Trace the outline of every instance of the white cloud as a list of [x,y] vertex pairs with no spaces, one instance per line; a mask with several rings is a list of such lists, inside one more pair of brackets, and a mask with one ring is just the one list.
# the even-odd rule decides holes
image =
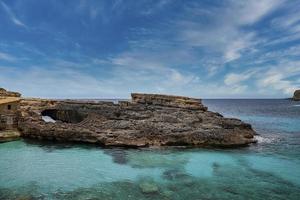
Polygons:
[[231,73],[227,75],[226,76],[224,81],[226,85],[234,85],[246,80],[250,78],[251,77],[247,74],[241,74]]
[[[146,25],[139,28],[131,29],[133,33],[127,39],[133,39],[128,42],[129,48],[119,53],[106,58],[88,58],[84,56],[68,61],[61,59],[55,59],[47,55],[42,55],[52,60],[47,60],[49,66],[31,67],[26,70],[9,71],[7,67],[0,67],[0,84],[9,87],[14,90],[21,90],[26,96],[65,97],[73,98],[80,97],[91,98],[100,97],[128,97],[130,92],[137,92],[166,93],[202,97],[252,97],[257,96],[259,89],[268,91],[264,95],[288,93],[300,84],[298,69],[300,65],[296,63],[276,63],[272,66],[261,66],[263,62],[271,61],[299,55],[299,47],[282,50],[270,51],[262,47],[260,30],[252,26],[276,9],[284,1],[278,0],[270,0],[258,1],[254,0],[244,1],[228,0],[222,7],[204,8],[202,3],[189,4],[185,10],[172,18],[163,19],[155,28],[151,29]],[[103,16],[103,20],[110,19],[110,10],[106,10],[98,4],[94,4],[87,1],[81,1],[77,11],[91,19]],[[25,26],[16,16],[8,6],[0,1],[2,6],[15,24],[21,26]],[[246,60],[240,68],[235,67],[242,62],[232,62],[246,57],[245,55],[257,48],[258,56],[251,60]],[[170,1],[159,1],[155,10],[149,9],[145,14],[153,14],[169,5]],[[112,6],[112,10],[125,9],[123,3],[119,0]],[[0,52],[0,59],[12,61],[16,57]],[[286,27],[295,26],[298,22],[297,16],[286,23]],[[252,88],[247,82],[256,83],[257,87]],[[221,74],[226,70],[233,70],[225,76]],[[286,37],[277,40],[287,41],[292,38]],[[217,80],[211,78],[215,75],[220,75]],[[87,72],[93,68],[93,75]],[[102,69],[108,69],[103,76]],[[241,74],[235,71],[245,69]],[[255,68],[248,70],[252,63]],[[150,16],[138,16],[147,18]],[[64,37],[62,44],[66,41]],[[226,68],[220,69],[223,65]],[[268,53],[263,53],[264,49]]]
[[68,62],[60,62],[56,64],[51,62],[52,67],[48,66],[33,66],[24,70],[12,67],[4,66],[0,66],[0,83],[1,87],[6,87],[12,90],[20,91],[25,96],[56,98],[114,98],[118,97],[123,98],[128,98],[131,92],[142,92],[155,93],[160,92],[172,94],[177,94],[188,95],[186,90],[193,81],[198,81],[195,76],[187,73],[182,73],[176,70],[167,68],[140,68],[119,66],[111,66],[111,72],[109,72],[107,76],[97,76],[102,72],[97,70],[92,74],[87,73],[84,69],[76,68],[62,67],[62,63],[68,66]]
[[17,59],[15,57],[6,53],[2,52],[0,52],[0,60],[9,61],[14,61]]
[[[141,10],[141,14],[146,15],[150,15],[157,12],[161,10],[166,6],[171,3],[172,0],[159,0],[161,1],[156,1],[158,2],[153,5],[152,4],[150,8]],[[143,5],[147,4],[147,1],[146,1],[142,3],[144,4]]]
[[287,34],[299,33],[300,29],[299,27],[300,23],[300,19],[299,12],[300,5],[299,2],[295,1],[292,1],[287,4],[282,8],[285,10],[285,14],[280,15],[271,21],[274,28],[284,31]]
[[26,28],[28,27],[18,18],[16,16],[13,12],[4,2],[0,1],[1,4],[4,9],[8,15],[10,19],[15,25],[20,26]]
[[112,64],[128,67],[141,68],[150,68],[148,69],[155,68],[162,68],[163,66],[163,64],[162,63],[157,61],[150,58],[145,54],[145,56],[139,53],[134,53],[128,52],[130,53],[123,53],[122,55],[115,57],[111,59]]
[[250,39],[246,38],[241,38],[234,41],[226,47],[224,54],[225,62],[229,62],[237,59],[240,58],[241,54],[242,51],[247,48],[251,45]]
[[296,89],[300,87],[300,61],[293,61],[289,60],[279,59],[279,61],[277,64],[269,65],[259,65],[255,67],[240,73],[233,72],[228,74],[224,77],[224,81],[225,85],[232,88],[236,87],[236,91],[239,91],[241,95],[246,88],[247,90],[247,85],[245,85],[245,81],[250,80],[249,82],[253,88],[251,89],[256,95],[260,95],[262,97],[273,97],[277,95],[279,96],[283,94],[287,96],[291,96]]
[[24,96],[40,97],[61,98],[79,98],[83,97],[87,98],[92,97],[98,97],[107,95],[111,95],[110,90],[105,88],[110,86],[107,86],[104,85],[101,80],[99,80],[93,77],[78,71],[61,68],[44,69],[40,67],[31,67],[26,70],[22,70],[11,67],[7,68],[0,67],[1,72],[0,75],[0,84],[2,87],[6,87],[10,89],[22,92]]
[[275,26],[277,26],[281,28],[289,28],[293,27],[293,26],[298,24],[300,22],[300,18],[299,13],[293,13],[286,15],[276,18],[273,20],[272,19],[272,24]]
[[234,21],[235,20],[237,24],[241,25],[245,25],[252,24],[258,21],[263,17],[276,8],[285,1],[281,0],[264,0],[260,1],[254,0],[249,0],[247,1],[231,1],[234,2],[234,3],[231,10],[229,12],[235,11],[232,16]]
[[[256,35],[255,31],[249,32],[245,32],[242,28],[245,26],[251,25],[261,20],[265,16],[277,8],[283,1],[279,0],[268,0],[262,1],[250,0],[248,1],[229,1],[226,7],[214,7],[209,9],[214,10],[214,16],[210,13],[204,12],[202,6],[197,4],[187,8],[187,13],[190,13],[190,19],[185,19],[178,22],[178,30],[181,31],[179,39],[186,43],[187,45],[197,47],[202,47],[210,49],[212,52],[216,52],[222,54],[224,63],[236,60],[241,57],[243,52],[254,47],[259,39],[255,37]],[[212,21],[210,25],[201,22],[200,18],[208,18]],[[197,17],[193,17],[194,14],[199,15],[199,12],[201,16]]]
[[254,68],[255,69],[251,69],[246,71],[242,73],[230,73],[225,76],[224,83],[227,85],[235,85],[239,84],[244,81],[248,80],[248,79],[253,77],[259,70]]
[[300,62],[298,61],[293,62],[291,61],[287,61],[289,62],[284,62],[280,63],[276,66],[274,66],[269,69],[264,73],[259,76],[258,79],[257,83],[258,87],[262,87],[274,89],[278,91],[280,91],[287,95],[292,95],[292,94],[296,89],[300,87],[299,81],[300,77]]
[[300,56],[300,45],[294,45],[296,46],[292,46],[285,48],[281,49],[275,48],[271,48],[266,52],[261,52],[256,56],[254,60],[247,61],[253,65],[261,65],[268,62],[273,61],[273,62],[275,61],[290,60],[288,59],[292,60],[293,56],[295,58],[299,56]]

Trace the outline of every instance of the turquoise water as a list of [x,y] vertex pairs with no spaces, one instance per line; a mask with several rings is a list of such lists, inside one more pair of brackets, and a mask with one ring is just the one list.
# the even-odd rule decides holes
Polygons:
[[218,111],[226,116],[239,117],[246,121],[251,122],[259,134],[259,143],[245,148],[235,149],[184,149],[180,148],[148,149],[101,148],[93,145],[67,144],[57,144],[27,140],[22,140],[0,144],[0,199],[154,199],[300,199],[300,107],[293,102],[282,100],[237,100],[233,101],[205,100],[204,102],[212,110]]

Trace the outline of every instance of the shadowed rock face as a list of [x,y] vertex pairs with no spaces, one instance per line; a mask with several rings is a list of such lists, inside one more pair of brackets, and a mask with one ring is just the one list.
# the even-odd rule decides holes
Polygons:
[[75,110],[71,110],[55,109],[47,109],[41,112],[42,116],[48,116],[57,121],[58,120],[67,123],[78,123],[84,120],[87,115],[87,114],[80,113]]
[[[253,138],[255,133],[249,124],[247,124],[237,119],[231,119],[225,118],[220,114],[208,111],[206,107],[202,105],[201,100],[184,97],[150,94],[132,94],[132,102],[123,101],[116,104],[109,102],[101,102],[97,103],[77,101],[23,100],[21,104],[22,116],[19,122],[19,127],[24,137],[65,141],[75,141],[95,143],[108,146],[129,146],[133,147],[146,146],[220,146],[236,146],[245,145],[256,141]],[[42,115],[46,115],[51,117],[56,120],[56,123],[47,123],[42,120]]]
[[300,90],[296,90],[294,93],[293,100],[298,101],[300,101]]

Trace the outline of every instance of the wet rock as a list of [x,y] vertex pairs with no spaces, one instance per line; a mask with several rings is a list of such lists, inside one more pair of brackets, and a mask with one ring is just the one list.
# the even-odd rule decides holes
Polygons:
[[0,131],[0,143],[3,142],[7,142],[17,140],[20,138],[20,132],[16,130],[7,130],[5,131]]
[[158,193],[159,189],[154,183],[146,182],[144,182],[139,185],[139,186],[142,192],[146,194],[149,194]]
[[29,195],[25,196],[17,197],[16,200],[34,200],[38,198],[35,198]]
[[217,173],[220,167],[220,164],[219,164],[215,162],[212,164],[212,166],[213,172],[216,173]]
[[165,190],[163,191],[162,192],[162,196],[166,199],[172,199],[173,195],[174,197],[174,192],[169,190]]
[[[19,127],[23,137],[51,140],[96,143],[101,145],[110,146],[141,147],[146,146],[237,146],[246,145],[255,142],[254,135],[255,133],[249,124],[244,123],[241,120],[224,118],[220,114],[208,111],[199,99],[184,97],[150,94],[132,94],[132,102],[121,102],[117,104],[109,102],[65,101],[57,101],[37,99],[23,99],[21,102],[21,116],[19,122]],[[52,117],[57,123],[47,123],[42,118],[42,114]]]

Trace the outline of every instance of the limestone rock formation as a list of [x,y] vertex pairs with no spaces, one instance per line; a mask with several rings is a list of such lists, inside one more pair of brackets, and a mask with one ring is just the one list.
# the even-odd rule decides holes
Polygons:
[[297,89],[294,93],[293,100],[298,101],[300,101],[300,88],[298,91]]
[[20,132],[16,130],[4,130],[6,131],[1,131],[0,134],[0,143],[3,142],[7,142],[19,139],[20,137]]
[[21,95],[21,94],[17,92],[13,92],[5,90],[4,88],[0,88],[0,97],[20,97]]
[[135,93],[131,94],[133,102],[138,103],[152,105],[157,105],[170,107],[185,108],[193,110],[193,109],[206,111],[208,107],[203,106],[201,102],[201,99],[197,99],[179,96],[173,96],[154,94],[142,94]]
[[[249,124],[243,122],[237,119],[225,118],[220,114],[208,111],[206,107],[202,105],[200,100],[191,98],[165,95],[139,94],[132,94],[132,101],[121,101],[117,104],[110,102],[65,101],[56,101],[33,99],[24,99],[21,103],[21,117],[19,123],[19,127],[23,137],[63,141],[74,141],[96,143],[107,146],[125,146],[129,147],[152,146],[234,146],[246,145],[255,142],[254,137],[255,133]],[[45,122],[41,116],[48,116],[55,120],[55,123]]]

